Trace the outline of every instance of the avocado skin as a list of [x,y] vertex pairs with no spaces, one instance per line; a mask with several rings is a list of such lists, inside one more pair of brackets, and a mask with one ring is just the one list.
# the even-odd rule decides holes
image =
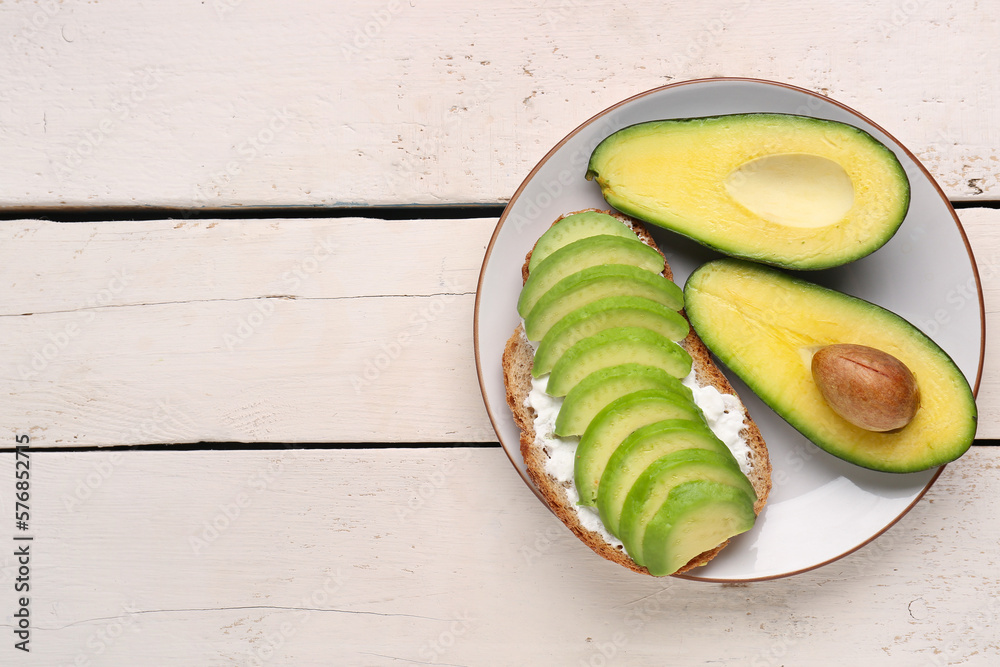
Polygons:
[[596,506],[599,485],[607,464],[614,452],[632,431],[651,423],[671,419],[705,420],[704,412],[690,399],[669,391],[650,389],[626,394],[606,406],[594,417],[581,439],[576,451],[576,460],[574,479],[580,498],[580,505]]
[[[604,406],[626,394],[645,389],[657,388],[678,394],[693,402],[693,392],[678,379],[660,367],[633,363],[627,363],[601,369],[592,373],[579,382],[565,397],[555,423],[555,435],[562,437],[582,434],[593,418]],[[598,396],[603,396],[603,403],[596,400]]]
[[683,307],[683,294],[681,288],[674,283],[643,269],[627,265],[599,265],[582,270],[561,280],[541,297],[525,318],[525,332],[530,340],[541,341],[550,328],[571,312],[600,298],[611,296],[639,296],[652,299],[669,308],[678,310]]
[[711,450],[738,469],[738,465],[726,445],[702,422],[675,419],[655,422],[633,431],[612,454],[599,483],[597,507],[603,522],[612,534],[618,535],[621,513],[630,491],[642,474],[663,457],[693,450]]
[[753,527],[755,519],[752,503],[739,488],[713,482],[699,480],[682,484],[672,490],[667,500],[647,525],[643,540],[642,550],[645,557],[645,565],[655,577],[673,573],[681,565],[685,555],[679,555],[671,546],[683,541],[685,528],[692,515],[698,514],[700,519],[705,520],[710,512],[719,528],[715,536],[719,540],[728,539]]
[[550,374],[546,391],[554,396],[564,396],[589,374],[600,369],[627,363],[651,363],[680,379],[690,373],[692,366],[692,359],[689,353],[677,343],[654,331],[640,327],[618,327],[604,330],[575,344],[557,361]]
[[[666,505],[671,503],[670,496],[673,489],[691,482],[701,482],[736,489],[741,491],[753,517],[753,503],[756,499],[753,487],[741,471],[730,453],[698,448],[691,448],[670,453],[654,461],[637,478],[624,499],[618,525],[618,536],[624,544],[625,548],[637,563],[648,565],[647,558],[653,555],[645,553],[644,536],[651,526],[653,517]],[[683,562],[709,548],[716,547],[720,540],[687,555]],[[657,551],[669,551],[669,541],[659,545]]]
[[537,348],[532,374],[536,377],[549,372],[558,360],[567,349],[584,337],[598,333],[603,329],[615,326],[640,326],[658,332],[674,341],[681,341],[689,334],[689,323],[679,312],[652,300],[641,297],[621,296],[604,298],[577,309],[565,316],[549,329]]
[[560,248],[582,238],[598,235],[614,235],[626,238],[635,238],[635,233],[615,218],[605,213],[594,211],[585,211],[572,214],[563,218],[543,233],[536,243],[530,257],[528,267],[529,273],[551,254]]
[[530,274],[522,289],[517,306],[519,314],[523,317],[544,293],[547,286],[552,287],[561,279],[589,267],[604,264],[626,264],[645,269],[654,273],[661,273],[664,268],[663,257],[655,250],[635,238],[606,235],[597,235],[584,238],[562,247],[555,251],[538,265]]
[[[892,473],[917,472],[943,465],[964,455],[975,438],[978,413],[973,392],[967,379],[948,354],[924,333],[902,317],[875,304],[759,264],[726,257],[706,263],[692,273],[685,286],[686,311],[693,329],[718,359],[745,382],[778,415],[822,449],[839,458],[865,468]],[[916,377],[922,401],[913,421],[903,428],[887,432],[866,431],[844,420],[825,402],[811,375],[803,350],[842,342],[859,343],[885,351],[900,359]],[[742,327],[724,313],[737,313]]]
[[[769,113],[748,113],[651,121],[626,126],[603,139],[592,152],[585,177],[598,183],[607,202],[620,211],[648,223],[676,232],[720,253],[783,268],[799,270],[818,270],[842,265],[864,257],[880,248],[892,238],[905,219],[911,199],[910,184],[903,166],[892,151],[869,133],[855,126],[835,121],[791,114]],[[707,128],[709,133],[717,126],[738,123],[787,125],[798,129],[811,128],[820,134],[835,129],[841,137],[853,138],[869,149],[885,170],[887,179],[893,183],[896,202],[876,227],[848,235],[832,243],[827,239],[814,241],[809,232],[794,236],[782,245],[773,244],[773,233],[762,230],[755,242],[748,244],[745,239],[756,235],[744,226],[733,226],[727,234],[716,231],[729,225],[726,215],[709,221],[692,220],[665,207],[653,209],[632,198],[617,194],[617,185],[606,171],[605,162],[618,143],[637,133],[661,129],[668,132],[674,129]],[[698,147],[703,151],[712,151],[714,143],[709,135]],[[685,188],[686,183],[672,183],[668,190],[674,191]],[[695,186],[691,189],[698,197],[707,196],[702,188]],[[758,157],[796,150],[761,152]]]

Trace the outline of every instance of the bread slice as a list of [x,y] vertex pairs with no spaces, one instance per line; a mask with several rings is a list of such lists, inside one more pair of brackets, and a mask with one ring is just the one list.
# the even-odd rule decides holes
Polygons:
[[[576,495],[571,482],[561,482],[545,470],[549,456],[544,438],[536,437],[534,424],[536,413],[526,402],[532,387],[531,372],[535,350],[520,324],[506,344],[502,360],[507,402],[520,431],[520,448],[529,475],[553,513],[598,555],[640,573],[649,574],[647,569],[636,564],[619,545],[613,544],[600,532],[584,526],[571,498]],[[750,451],[750,470],[748,476],[757,494],[754,510],[759,515],[765,504],[771,488],[771,467],[766,446],[758,428],[740,401],[743,417],[742,437],[747,441]],[[691,356],[696,383],[702,387],[710,385],[722,393],[737,396],[725,376],[714,363],[708,350],[693,330],[681,343]],[[602,211],[618,219],[633,230],[639,239],[662,254],[653,238],[640,222],[615,211]],[[711,561],[729,541],[698,555],[674,574],[680,574]],[[527,280],[530,251],[522,267],[522,279]],[[666,278],[672,279],[672,273],[664,257]]]

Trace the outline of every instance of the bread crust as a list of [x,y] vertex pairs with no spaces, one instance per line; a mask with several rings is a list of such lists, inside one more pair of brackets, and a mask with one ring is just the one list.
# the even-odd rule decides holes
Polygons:
[[[567,493],[570,483],[561,482],[546,472],[547,455],[541,439],[537,438],[534,428],[535,411],[525,403],[533,383],[531,373],[534,355],[534,349],[520,324],[506,343],[502,359],[507,403],[520,430],[520,449],[528,474],[550,509],[571,531],[597,554],[638,573],[649,574],[647,568],[637,565],[620,547],[610,544],[600,533],[590,530],[583,525]],[[759,515],[765,504],[771,488],[771,467],[765,443],[756,424],[740,401],[744,416],[744,424],[741,433],[749,445],[751,466],[749,478],[758,496],[753,510]],[[738,396],[726,377],[715,364],[710,353],[693,329],[680,344],[691,355],[696,382],[700,386],[711,385],[722,393]],[[663,255],[652,236],[641,223],[616,211],[585,209],[610,214],[630,227],[642,241]],[[681,574],[710,561],[727,545],[728,541],[695,557],[674,574]],[[522,266],[522,280],[527,280],[530,250]],[[669,279],[674,278],[664,256],[665,276]]]

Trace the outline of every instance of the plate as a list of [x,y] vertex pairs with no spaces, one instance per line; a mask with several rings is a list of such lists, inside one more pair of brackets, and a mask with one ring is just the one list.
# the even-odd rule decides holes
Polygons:
[[[911,181],[911,202],[908,215],[894,237],[876,252],[849,265],[808,274],[812,280],[881,305],[917,325],[949,353],[977,391],[984,358],[985,324],[982,291],[972,251],[956,214],[939,186],[912,153],[876,124],[846,106],[805,89],[771,81],[726,78],[693,80],[646,91],[600,112],[561,140],[534,168],[509,201],[487,248],[477,289],[474,329],[477,370],[486,407],[501,444],[518,472],[535,494],[519,452],[519,433],[506,404],[500,361],[504,344],[517,325],[516,302],[521,287],[520,266],[539,235],[561,214],[592,207],[608,208],[597,184],[584,179],[590,153],[602,139],[622,127],[650,120],[751,112],[789,113],[844,122],[866,130],[894,151]],[[783,421],[730,372],[726,372],[767,441],[773,468],[773,491],[753,530],[737,537],[711,563],[681,576],[691,579],[730,582],[770,579],[801,573],[841,558],[881,535],[919,501],[944,468],[901,475],[866,470],[826,454]],[[649,226],[674,271],[676,281],[681,287],[692,270],[717,254],[672,232]]]

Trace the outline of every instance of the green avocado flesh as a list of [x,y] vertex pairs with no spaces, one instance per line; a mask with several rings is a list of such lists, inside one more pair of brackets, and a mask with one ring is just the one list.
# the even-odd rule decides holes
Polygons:
[[559,249],[553,253],[536,267],[530,274],[522,289],[517,306],[520,315],[525,317],[542,295],[562,279],[589,267],[607,264],[618,264],[635,266],[657,274],[664,270],[664,259],[658,252],[635,238],[631,239],[607,235],[599,235],[581,239]]
[[553,396],[564,396],[588,375],[603,368],[629,363],[638,363],[657,366],[678,378],[686,377],[692,369],[692,358],[679,344],[653,331],[638,327],[620,327],[605,330],[581,340],[566,351],[552,369],[545,392]]
[[656,332],[674,341],[679,341],[686,337],[689,331],[688,322],[680,313],[647,298],[627,296],[606,297],[573,311],[553,325],[542,339],[536,351],[532,372],[535,378],[550,372],[557,361],[572,345],[585,338],[609,328],[627,326],[645,328]]
[[598,235],[612,235],[627,238],[636,239],[634,232],[617,219],[605,213],[587,211],[566,216],[550,227],[537,241],[531,254],[528,267],[530,273],[543,260],[559,248],[586,237]]
[[[666,455],[655,461],[638,476],[628,493],[622,505],[618,529],[619,536],[630,556],[639,564],[645,565],[645,546],[643,541],[647,528],[655,514],[667,503],[670,492],[679,485],[693,481],[710,481],[737,489],[743,493],[751,508],[756,497],[752,486],[740,470],[732,456],[707,449],[687,449]],[[705,548],[717,546],[717,542]]]
[[676,284],[655,273],[629,265],[601,265],[585,269],[564,278],[543,294],[525,318],[525,333],[530,340],[541,341],[549,329],[561,319],[575,310],[600,299],[612,296],[636,296],[651,299],[671,309],[678,310],[683,307],[683,293]]
[[597,506],[602,521],[611,534],[619,535],[619,525],[621,513],[626,497],[641,474],[659,459],[683,450],[694,449],[710,450],[735,463],[735,459],[730,451],[703,422],[687,420],[665,420],[644,426],[631,433],[613,453],[601,478],[598,490]]
[[650,389],[630,393],[610,403],[597,414],[588,426],[577,446],[574,477],[581,504],[587,506],[596,506],[598,486],[610,458],[621,443],[635,430],[650,423],[671,419],[683,419],[704,422],[704,415],[693,401],[672,392],[656,389]]
[[[975,399],[967,379],[944,350],[906,320],[873,304],[760,265],[728,258],[704,264],[691,275],[685,287],[686,311],[693,327],[710,350],[768,404],[780,416],[824,450],[847,461],[875,470],[904,473],[928,469],[959,458],[969,447],[975,437],[977,418]],[[812,355],[826,345],[851,342],[886,352],[906,365],[915,378],[919,393],[919,407],[911,422],[901,428],[885,432],[868,431],[846,421],[826,403],[810,372]]]
[[[691,331],[683,313],[683,291],[665,275],[664,256],[638,239],[635,233],[618,219],[602,213],[586,212],[567,216],[550,227],[536,244],[529,259],[528,276],[517,304],[527,338],[537,342],[531,372],[548,395],[562,398],[553,428],[555,437],[578,439],[572,476],[582,505],[596,507],[610,533],[617,534],[627,497],[637,482],[643,478],[650,494],[667,499],[671,487],[694,480],[725,481],[746,489],[750,485],[727,446],[712,431],[690,388],[681,381],[692,372],[692,357],[681,344]],[[644,522],[653,518],[653,507],[640,519],[630,519],[631,534],[641,535]],[[688,548],[665,543],[657,548],[673,554]],[[641,551],[643,544],[638,537],[630,544]],[[700,528],[700,532],[717,533],[717,528]],[[726,533],[732,522],[723,517]],[[674,460],[674,466],[664,465],[664,459]],[[715,520],[703,510],[706,522]]]
[[562,437],[581,435],[599,411],[616,399],[627,394],[645,389],[659,389],[680,395],[693,402],[691,390],[682,384],[680,380],[659,367],[635,363],[625,363],[601,369],[590,374],[574,386],[566,395],[557,416],[554,431],[557,436]]
[[663,504],[646,527],[641,548],[646,568],[655,576],[671,574],[698,555],[751,528],[755,521],[753,503],[742,490],[736,487],[700,479],[679,485],[670,492],[667,502]]
[[793,115],[754,113],[648,122],[624,128],[604,139],[591,155],[586,178],[597,181],[607,202],[616,208],[641,220],[667,228],[729,255],[789,268],[818,269],[841,265],[869,254],[889,241],[905,217],[910,201],[909,180],[894,153],[866,132],[844,123]]

